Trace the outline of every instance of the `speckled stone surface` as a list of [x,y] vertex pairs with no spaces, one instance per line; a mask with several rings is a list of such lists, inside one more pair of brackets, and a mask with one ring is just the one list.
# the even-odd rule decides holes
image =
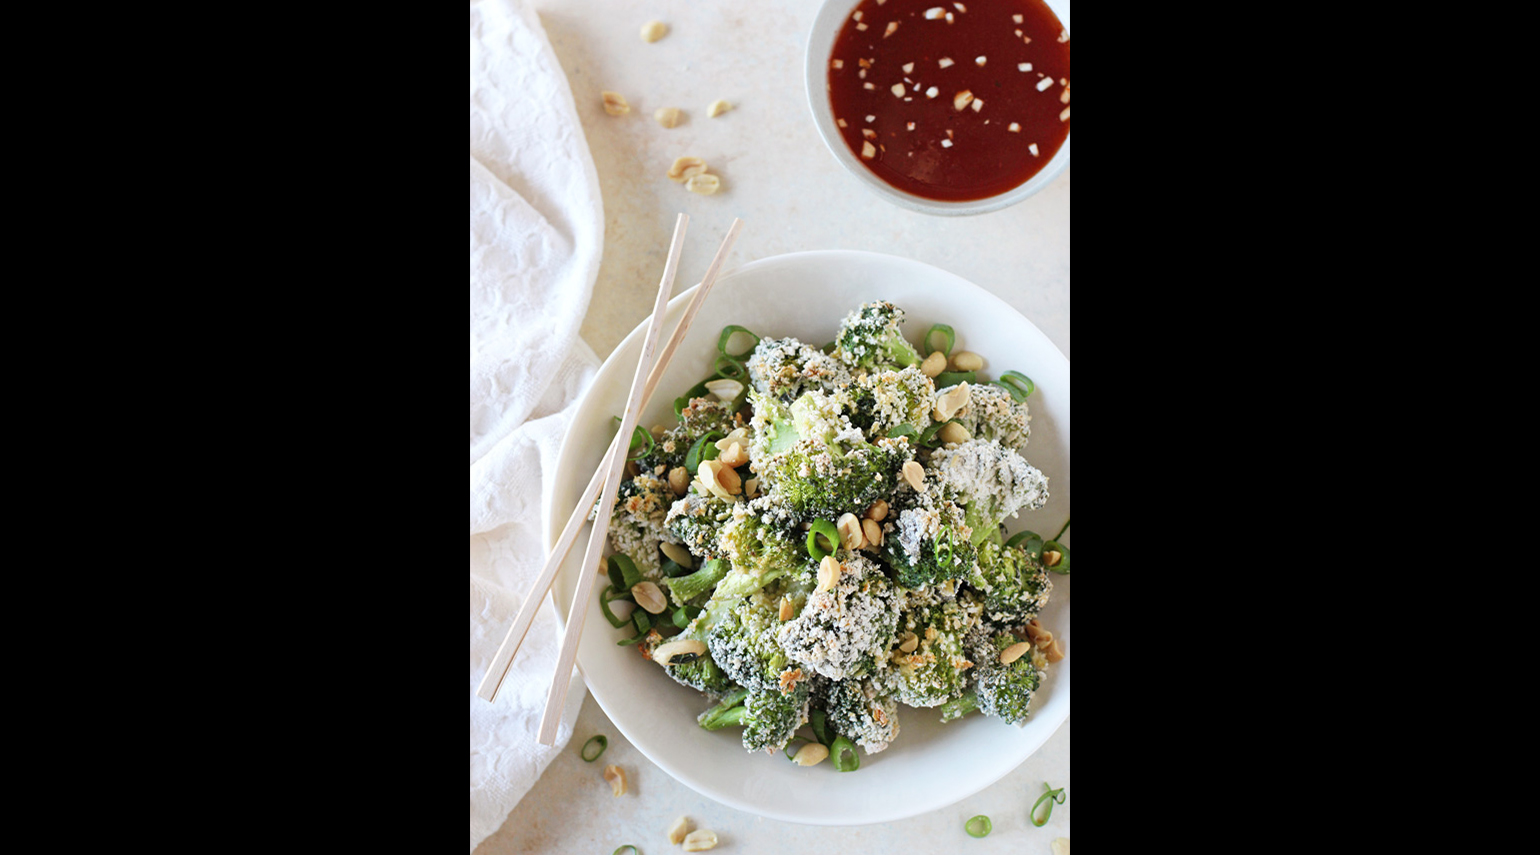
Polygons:
[[[570,83],[600,180],[606,219],[603,259],[581,335],[602,360],[650,310],[677,213],[691,217],[680,269],[680,283],[698,281],[735,216],[745,221],[728,266],[783,253],[820,249],[858,249],[906,256],[953,272],[1002,297],[1039,327],[1066,356],[1070,356],[1070,171],[1066,171],[1046,189],[1010,209],[972,217],[940,218],[901,210],[865,190],[836,163],[813,128],[802,80],[803,45],[819,4],[816,0],[770,0],[753,4],[691,3],[684,0],[535,0],[535,6]],[[1007,852],[1049,855],[1053,838],[1068,838],[1073,797],[1067,720],[1039,751],[999,783],[953,806],[895,823],[845,828],[804,826],[766,819],[716,804],[672,779],[630,746],[590,696],[583,705],[572,742],[497,831],[475,850],[475,855],[536,852],[608,853],[629,842],[646,854],[682,851],[666,841],[666,827],[681,814],[718,833],[722,853],[843,852]],[[697,196],[665,177],[670,163],[682,154],[702,157],[723,183],[716,196]],[[603,761],[622,765],[631,781],[629,793],[616,799],[600,776],[603,763],[585,764],[577,754],[583,742],[594,733],[606,733],[610,744]],[[1045,828],[1033,827],[1026,815],[1047,782],[1069,788]],[[601,107],[602,90],[620,91],[632,106],[629,116],[611,117]],[[962,830],[967,818],[981,813],[991,817],[994,831],[985,839],[970,839]],[[675,106],[685,114],[680,126],[666,130],[652,119],[654,109]],[[653,44],[642,41],[638,32],[649,19],[667,23],[669,34]],[[707,118],[706,106],[721,98],[734,108],[717,118]]]

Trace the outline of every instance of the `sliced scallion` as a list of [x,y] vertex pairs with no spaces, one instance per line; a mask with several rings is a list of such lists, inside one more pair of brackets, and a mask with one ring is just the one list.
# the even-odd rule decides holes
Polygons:
[[1040,535],[1031,531],[1021,531],[1005,542],[1006,547],[1019,547],[1023,549],[1035,560],[1039,560],[1043,550],[1044,542]]
[[[834,553],[840,542],[838,531],[834,523],[824,519],[813,520],[807,536],[806,546],[808,551],[815,561],[820,561],[825,557]],[[825,550],[819,541],[820,535],[828,542],[829,547]]]
[[796,752],[792,749],[796,748],[800,749],[802,745],[808,744],[812,741],[802,737],[793,737],[787,744],[783,752],[789,760],[794,759]]
[[937,390],[957,385],[964,382],[976,383],[977,371],[967,371],[965,372],[944,372],[934,377],[934,385]]
[[849,739],[842,735],[837,737],[829,747],[830,753],[830,759],[837,771],[844,772],[856,771],[860,765],[859,755],[854,746]]
[[698,438],[687,453],[684,464],[686,469],[692,476],[696,474],[700,463],[704,460],[714,459],[718,456],[719,452],[715,445],[716,440],[722,439],[724,435],[720,431],[712,430]]
[[[593,762],[604,753],[607,747],[607,737],[601,734],[591,737],[583,746],[581,750],[580,755],[585,762]],[[598,747],[590,753],[593,746]]]
[[[1064,788],[1053,789],[1045,781],[1044,786],[1046,791],[1033,806],[1029,817],[1032,823],[1038,827],[1044,826],[1051,815],[1053,804],[1063,804],[1065,800]],[[1046,801],[1046,807],[1043,811],[1041,819],[1037,816],[1039,809]]]
[[1000,380],[991,382],[1006,389],[1018,403],[1023,401],[1032,394],[1035,389],[1035,384],[1030,378],[1018,371],[1010,370],[1002,372]]
[[966,833],[975,838],[981,838],[986,836],[992,831],[992,823],[988,816],[984,815],[979,815],[969,819],[965,825],[965,829]]
[[[656,444],[655,440],[651,433],[639,425],[634,427],[633,434],[628,447],[627,459],[635,459],[652,453]],[[617,427],[622,423],[621,416],[614,416]],[[644,447],[640,453],[634,453],[638,447]]]
[[629,619],[622,619],[615,616],[609,606],[610,601],[622,599],[631,599],[629,592],[616,594],[613,585],[607,585],[600,595],[600,601],[601,611],[608,622],[615,628],[619,628],[625,625]]
[[[955,344],[955,333],[952,327],[942,324],[936,324],[931,327],[922,341],[925,351],[924,355],[938,351],[942,352],[945,356],[950,357],[951,351]],[[936,346],[932,344],[932,337],[938,334],[944,335],[945,341],[944,346]]]
[[824,710],[815,709],[811,711],[809,718],[811,727],[818,742],[826,746],[831,745],[832,739],[827,728],[826,719],[826,714]]
[[1042,560],[1045,568],[1052,572],[1062,575],[1070,575],[1070,550],[1055,540],[1043,541],[1042,548]]
[[644,579],[642,575],[628,556],[623,553],[615,553],[607,558],[608,576],[615,585],[617,591],[629,592],[632,587]]
[[617,848],[611,855],[620,855],[623,851],[628,849],[631,850],[631,855],[640,855],[640,852],[637,847],[631,844],[626,844]]
[[[735,325],[729,325],[724,328],[719,338],[718,349],[722,355],[736,361],[743,361],[754,351],[761,339],[753,332],[741,326]],[[740,352],[734,353],[728,349],[728,345],[733,336],[740,333],[753,339],[753,343]]]
[[1070,526],[1070,520],[1068,517],[1065,523],[1058,533],[1051,540],[1058,541],[1061,539],[1064,532],[1068,530]]

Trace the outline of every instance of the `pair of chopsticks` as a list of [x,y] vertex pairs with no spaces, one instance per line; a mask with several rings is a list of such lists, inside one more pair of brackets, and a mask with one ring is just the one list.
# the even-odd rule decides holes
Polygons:
[[667,366],[686,334],[717,278],[743,221],[735,218],[683,316],[655,363],[653,358],[664,311],[672,290],[689,217],[680,213],[620,428],[562,530],[557,542],[487,670],[476,696],[494,702],[521,643],[598,495],[602,493],[566,623],[566,627],[539,732],[539,743],[553,746],[558,723],[570,684],[570,675],[597,574],[593,573],[605,545],[625,456],[642,410],[646,407]]

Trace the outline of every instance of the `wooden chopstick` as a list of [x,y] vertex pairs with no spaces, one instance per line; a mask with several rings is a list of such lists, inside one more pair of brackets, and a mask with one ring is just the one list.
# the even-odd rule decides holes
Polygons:
[[[629,446],[629,437],[618,432],[571,514],[535,583],[527,593],[521,608],[489,665],[476,695],[486,701],[494,701],[517,653],[560,567],[564,562],[589,511],[594,507],[604,475],[612,470],[620,448]],[[742,225],[741,219],[735,219],[683,316],[649,373],[639,410],[645,409],[661,379],[669,361],[687,334],[701,306],[711,290]]]
[[[593,585],[597,576],[595,569],[605,547],[614,504],[618,494],[620,463],[615,455],[607,455],[603,487],[584,561],[580,565],[566,627],[539,729],[538,742],[548,746],[553,745],[570,684],[570,679]],[[627,448],[640,414],[641,396],[652,365],[663,314],[671,292],[688,217],[680,213],[637,366],[618,433],[621,448]]]

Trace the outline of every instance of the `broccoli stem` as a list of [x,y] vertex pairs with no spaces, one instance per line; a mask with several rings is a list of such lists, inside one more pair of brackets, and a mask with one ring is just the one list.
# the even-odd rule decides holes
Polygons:
[[962,695],[941,705],[942,714],[941,721],[944,723],[961,718],[978,709],[976,690],[970,689]]
[[730,566],[727,561],[720,559],[712,559],[707,561],[696,571],[688,575],[672,579],[668,582],[671,592],[682,602],[689,601],[715,586],[727,573]]
[[719,704],[701,715],[698,720],[699,726],[710,731],[731,725],[740,725],[746,709],[743,703],[750,693],[748,689],[740,687],[724,695]]

